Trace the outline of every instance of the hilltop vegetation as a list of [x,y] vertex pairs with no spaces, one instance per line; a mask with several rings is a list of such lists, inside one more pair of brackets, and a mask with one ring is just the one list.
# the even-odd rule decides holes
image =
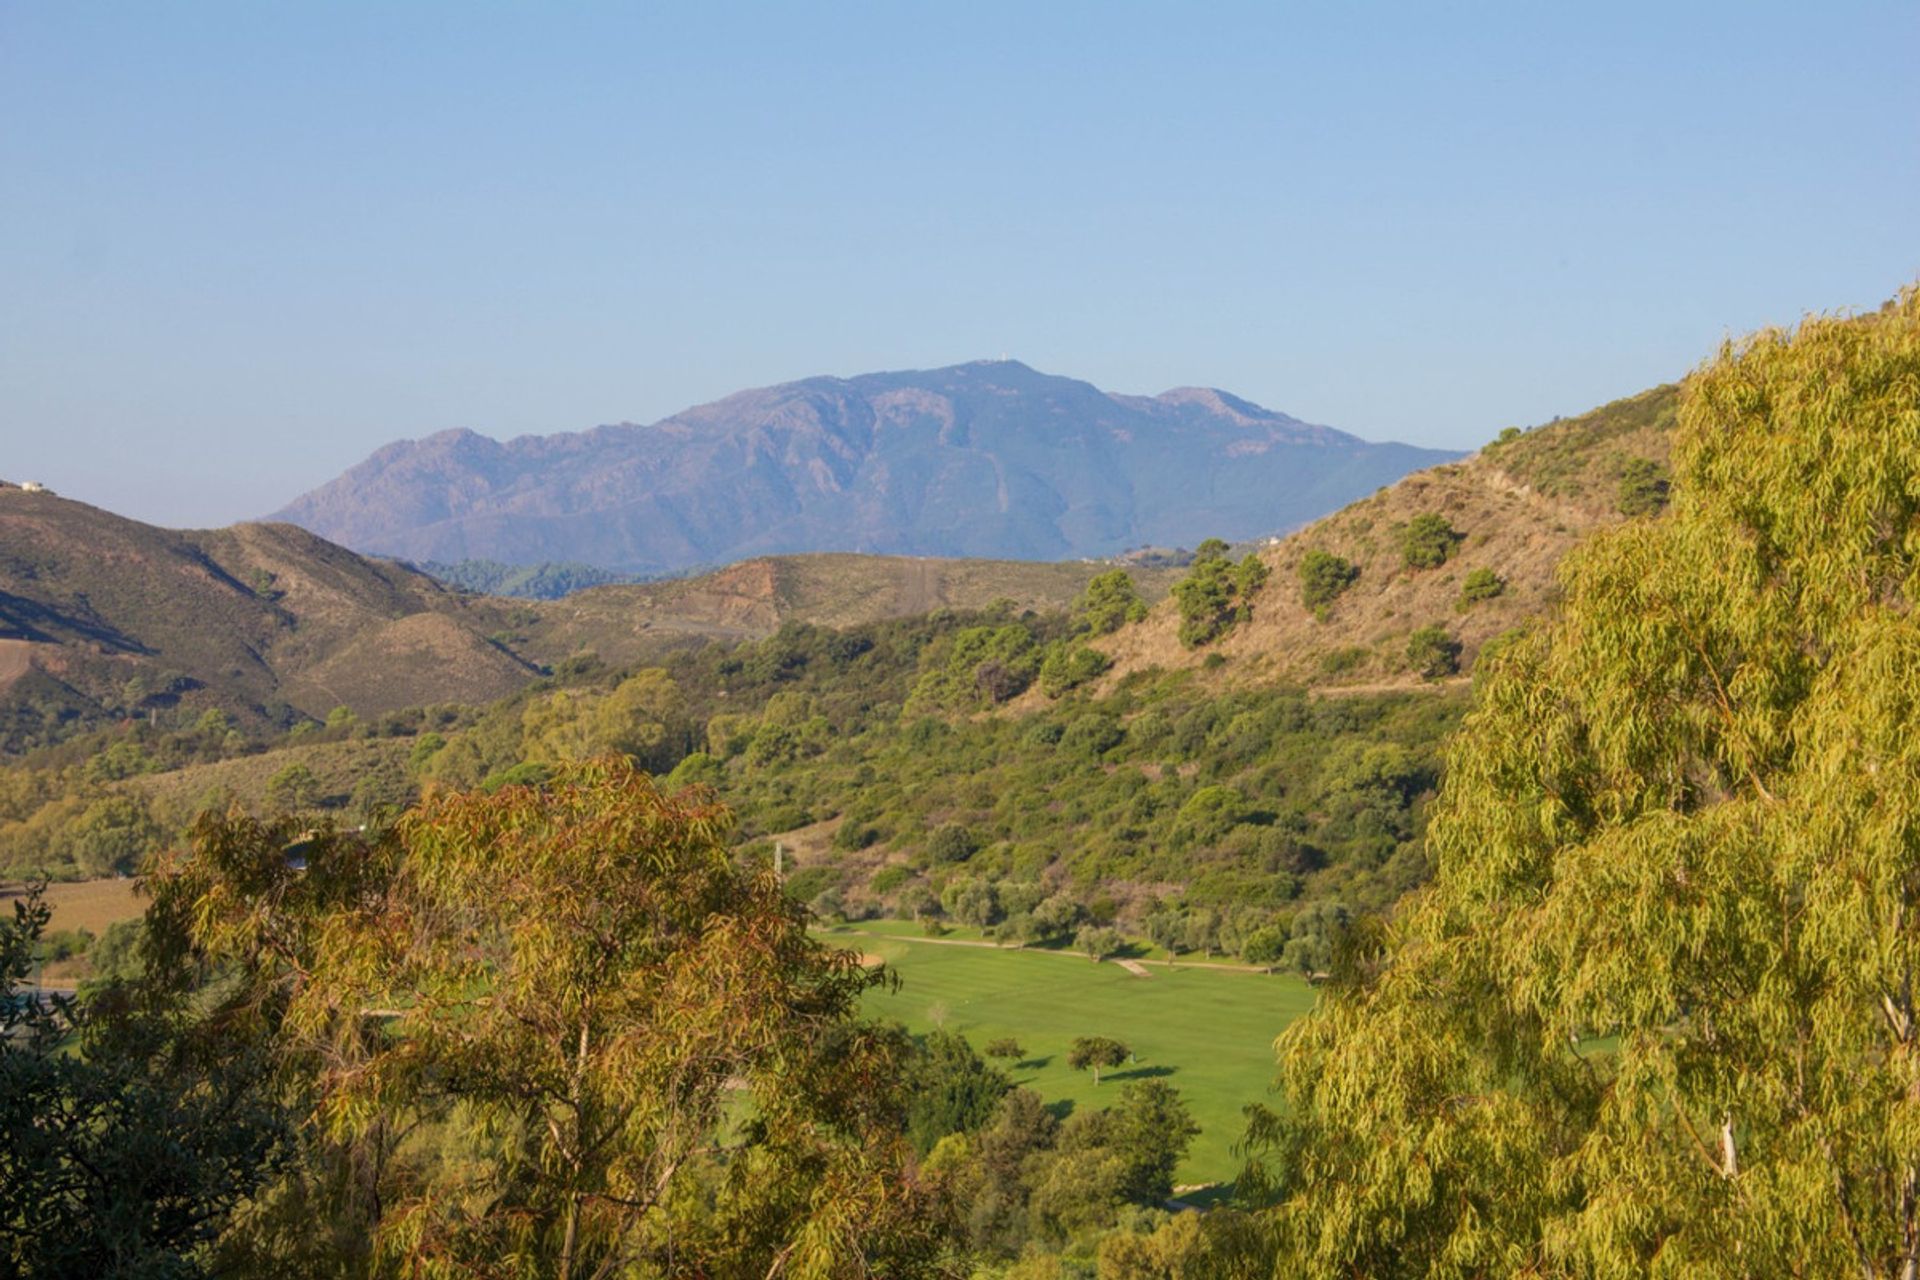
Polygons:
[[1599,1274],[1912,1275],[1920,1247],[1920,1146],[1915,1126],[1919,879],[1911,817],[1920,789],[1920,642],[1912,612],[1920,570],[1920,289],[1871,317],[1815,320],[1729,346],[1685,387],[1674,446],[1674,516],[1597,536],[1565,568],[1565,608],[1503,653],[1449,756],[1449,778],[1429,831],[1440,875],[1342,989],[1281,1039],[1284,1109],[1257,1128],[1277,1248],[1307,1275]]
[[[545,656],[550,663],[587,651],[612,664],[645,664],[665,651],[713,641],[760,639],[789,623],[832,628],[850,628],[947,609],[977,610],[1003,599],[1017,610],[1056,611],[1065,610],[1095,576],[1112,571],[1111,565],[1089,562],[1058,563],[819,554],[755,558],[698,576],[592,589],[516,613],[506,639],[511,644]],[[1173,569],[1129,568],[1125,571],[1146,599],[1160,599],[1178,573]]]

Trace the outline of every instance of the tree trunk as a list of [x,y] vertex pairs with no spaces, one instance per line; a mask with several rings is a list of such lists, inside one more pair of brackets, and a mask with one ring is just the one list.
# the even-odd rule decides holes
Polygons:
[[[577,1186],[570,1186],[560,1255],[556,1272],[556,1280],[570,1280],[574,1260],[580,1199]],[[589,1042],[588,1024],[583,1020],[579,1032],[576,1064],[571,1091],[576,1147],[586,1129],[582,1097]],[[575,1166],[572,1181],[577,1182],[579,1154],[576,1150],[572,1155]]]

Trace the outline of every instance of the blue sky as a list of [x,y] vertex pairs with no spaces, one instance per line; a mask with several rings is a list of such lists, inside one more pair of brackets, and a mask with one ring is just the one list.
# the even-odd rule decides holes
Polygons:
[[100,3],[0,0],[0,472],[164,524],[215,524],[268,511],[393,439],[462,426],[500,437],[654,418],[749,385],[1006,355],[1129,393],[1202,383],[1370,437],[1461,447],[1682,374],[1727,335],[1815,311],[1873,306],[1920,272],[1920,4],[870,4]]

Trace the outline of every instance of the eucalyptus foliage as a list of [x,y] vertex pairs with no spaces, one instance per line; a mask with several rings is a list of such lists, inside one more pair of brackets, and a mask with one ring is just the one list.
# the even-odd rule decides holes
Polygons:
[[413,1276],[575,1277],[776,1274],[803,1278],[916,1273],[936,1240],[903,1162],[900,1037],[855,1025],[859,996],[882,975],[808,937],[808,912],[785,896],[771,871],[737,865],[727,853],[728,814],[699,792],[667,798],[626,761],[560,765],[548,787],[437,795],[369,838],[209,815],[192,848],[156,868],[150,925],[160,942],[227,971],[225,1014],[237,1038],[278,1052],[288,1095],[307,1102],[305,1130],[315,1150],[354,1170],[352,1204],[331,1204],[324,1216],[364,1220],[372,1236],[374,1273]]
[[1873,317],[1819,320],[1729,345],[1685,386],[1670,519],[1629,523],[1587,545],[1563,566],[1564,611],[1504,651],[1455,747],[1429,835],[1437,882],[1398,923],[1386,952],[1352,957],[1343,987],[1278,1042],[1285,1112],[1256,1122],[1254,1178],[1276,1200],[1277,1275],[1914,1277],[1920,1232],[1920,629],[1920,295],[1910,291]]

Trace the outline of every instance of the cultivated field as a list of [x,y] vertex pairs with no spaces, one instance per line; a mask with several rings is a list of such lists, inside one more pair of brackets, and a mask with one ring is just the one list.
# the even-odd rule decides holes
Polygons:
[[[1076,1106],[1105,1106],[1126,1080],[1158,1077],[1179,1088],[1202,1130],[1177,1178],[1183,1185],[1230,1181],[1241,1163],[1231,1149],[1242,1133],[1244,1105],[1264,1099],[1274,1074],[1272,1042],[1279,1031],[1313,1004],[1314,994],[1304,980],[1218,968],[1146,966],[1144,977],[1111,960],[1098,964],[1072,953],[953,945],[962,939],[928,940],[880,923],[828,930],[829,940],[886,960],[903,979],[898,992],[874,991],[867,998],[869,1015],[900,1020],[916,1033],[938,1026],[965,1035],[978,1050],[996,1037],[1013,1036],[1027,1053],[1010,1073],[1017,1083]],[[1067,1046],[1080,1035],[1110,1035],[1134,1048],[1138,1062],[1104,1074],[1100,1085],[1066,1065]]]

